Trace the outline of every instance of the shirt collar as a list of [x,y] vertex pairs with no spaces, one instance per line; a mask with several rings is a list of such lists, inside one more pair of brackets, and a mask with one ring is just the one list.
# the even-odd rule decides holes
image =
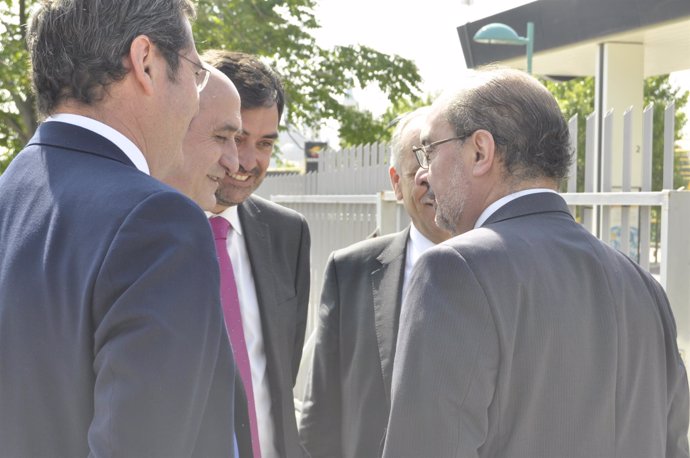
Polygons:
[[132,162],[138,170],[150,175],[150,171],[145,157],[139,148],[128,138],[113,128],[99,121],[85,116],[69,113],[58,113],[47,118],[45,122],[57,121],[81,127],[90,130],[107,139],[117,146]]
[[238,211],[238,205],[228,207],[220,213],[216,214],[209,212],[205,212],[207,217],[210,218],[215,216],[219,216],[224,218],[229,221],[232,226],[233,230],[240,235],[244,233],[240,223]]
[[413,223],[411,225],[409,237],[411,242],[416,250],[421,253],[436,245],[427,238],[417,229]]
[[474,226],[474,228],[478,228],[482,226],[490,216],[496,212],[497,210],[511,201],[523,196],[544,192],[548,192],[557,194],[557,192],[552,189],[544,188],[533,188],[531,189],[527,189],[506,195],[491,204],[481,213]]

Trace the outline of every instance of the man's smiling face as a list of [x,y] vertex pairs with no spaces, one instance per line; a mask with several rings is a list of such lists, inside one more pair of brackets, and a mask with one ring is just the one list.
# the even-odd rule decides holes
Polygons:
[[241,110],[242,129],[235,137],[239,158],[239,170],[224,177],[216,193],[218,204],[215,210],[216,214],[228,207],[238,205],[248,198],[261,184],[266,174],[278,133],[279,116],[276,104],[269,107],[260,107]]

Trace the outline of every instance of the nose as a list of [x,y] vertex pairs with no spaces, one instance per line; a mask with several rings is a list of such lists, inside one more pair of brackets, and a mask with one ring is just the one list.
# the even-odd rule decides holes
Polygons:
[[228,174],[235,173],[239,170],[239,158],[237,146],[233,140],[230,140],[226,148],[223,148],[221,156],[219,160],[219,164],[223,167]]
[[420,167],[417,171],[415,175],[415,185],[418,186],[425,186],[430,189],[430,185],[428,179],[429,170],[428,169],[424,169]]
[[250,171],[254,169],[258,164],[257,159],[257,152],[255,147],[251,145],[246,142],[242,142],[242,144],[236,149],[238,150],[239,164],[246,171]]

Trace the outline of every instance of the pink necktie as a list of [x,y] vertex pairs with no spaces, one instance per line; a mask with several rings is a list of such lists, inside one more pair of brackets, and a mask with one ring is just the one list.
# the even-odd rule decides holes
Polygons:
[[210,222],[214,235],[221,276],[221,300],[226,327],[231,343],[236,364],[245,388],[250,422],[251,439],[254,458],[260,458],[261,456],[255,407],[254,395],[252,387],[251,370],[243,328],[239,301],[233,269],[228,253],[226,242],[228,232],[231,228],[230,222],[221,217],[211,217]]

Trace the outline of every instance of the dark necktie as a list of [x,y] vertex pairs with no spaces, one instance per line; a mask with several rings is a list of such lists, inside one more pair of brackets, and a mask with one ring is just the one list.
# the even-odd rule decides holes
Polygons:
[[236,364],[246,391],[247,405],[250,423],[251,439],[254,458],[261,457],[253,389],[252,387],[251,370],[242,323],[242,319],[237,289],[232,264],[228,254],[226,240],[229,231],[232,227],[228,221],[221,217],[211,217],[210,222],[214,235],[221,276],[221,300],[225,323],[232,347]]

